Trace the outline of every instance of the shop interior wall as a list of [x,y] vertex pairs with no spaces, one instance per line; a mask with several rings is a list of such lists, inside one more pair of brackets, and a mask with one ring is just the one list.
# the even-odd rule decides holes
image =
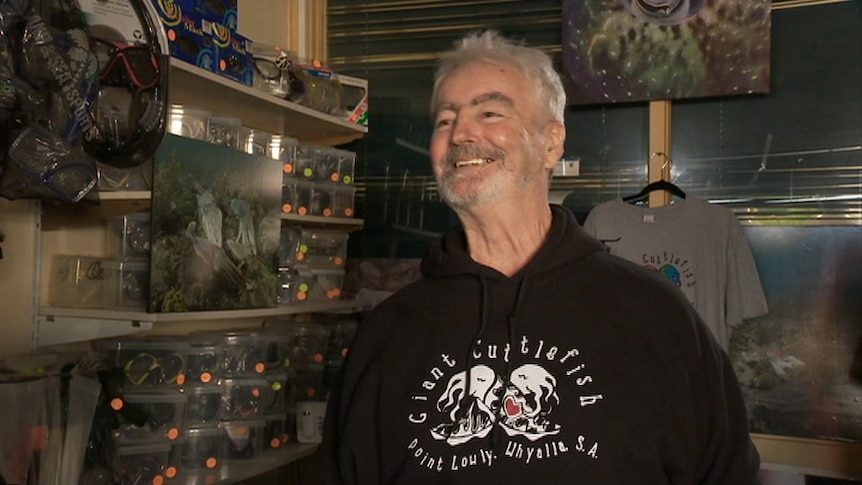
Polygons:
[[[752,243],[772,311],[769,318],[745,323],[731,352],[748,392],[753,429],[765,458],[791,468],[799,466],[818,474],[862,477],[862,464],[851,456],[862,451],[862,384],[851,372],[862,332],[862,309],[842,295],[858,293],[862,246],[862,49],[862,14],[859,1],[773,1],[770,94],[671,102],[670,136],[673,180],[691,196],[720,203],[737,213]],[[359,215],[366,220],[365,229],[351,236],[350,260],[354,266],[353,288],[390,291],[419,276],[415,269],[431,238],[457,222],[452,212],[438,200],[427,157],[431,128],[428,103],[436,53],[450,48],[454,40],[467,31],[492,27],[548,51],[560,66],[561,2],[540,0],[525,2],[473,1],[439,3],[347,0],[330,0],[328,14],[329,59],[339,71],[369,80],[371,114],[369,136],[348,146],[359,153]],[[572,107],[567,113],[566,157],[580,160],[580,175],[552,180],[552,199],[569,207],[581,221],[597,203],[635,193],[645,184],[651,144],[650,102]],[[801,364],[783,375],[770,370],[798,360]],[[512,17],[513,2],[524,8]]]

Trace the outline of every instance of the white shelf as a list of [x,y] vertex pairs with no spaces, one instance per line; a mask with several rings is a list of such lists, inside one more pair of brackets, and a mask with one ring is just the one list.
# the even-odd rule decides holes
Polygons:
[[168,482],[175,485],[226,485],[238,483],[261,474],[289,464],[312,455],[317,451],[319,445],[293,443],[285,445],[282,449],[265,451],[262,456],[256,459],[247,461],[226,461],[217,472],[180,473],[180,475]]
[[364,219],[348,218],[330,217],[307,215],[303,216],[294,214],[283,214],[281,216],[282,220],[287,221],[295,222],[302,225],[325,226],[335,226],[345,228],[351,230],[356,230],[361,229],[364,225]]
[[210,112],[242,119],[244,125],[293,137],[297,139],[322,145],[336,145],[346,143],[363,137],[368,131],[367,126],[351,123],[342,118],[325,114],[295,103],[284,100],[177,59],[171,58],[169,97],[171,103],[203,108]]
[[88,340],[126,335],[152,330],[154,323],[169,322],[194,322],[256,318],[305,313],[337,312],[361,310],[362,303],[354,300],[337,300],[335,301],[309,302],[295,305],[256,309],[157,313],[77,308],[41,307],[37,318],[36,347],[84,341]]
[[231,462],[227,462],[222,468],[220,475],[225,478],[215,483],[222,485],[237,483],[255,476],[280,467],[301,459],[310,456],[316,452],[318,445],[304,444],[288,444],[284,449],[264,453],[263,456],[247,463]]

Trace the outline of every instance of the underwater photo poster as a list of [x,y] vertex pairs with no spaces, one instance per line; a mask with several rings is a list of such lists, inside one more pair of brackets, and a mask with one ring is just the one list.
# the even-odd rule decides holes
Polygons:
[[150,295],[148,310],[152,312],[170,312],[267,308],[277,306],[278,278],[277,263],[280,240],[282,164],[265,157],[251,155],[228,147],[168,134],[160,147],[155,158],[152,209],[152,239]]
[[562,55],[564,78],[570,105],[580,105],[757,94],[768,93],[770,88],[771,23],[771,2],[767,0],[563,0]]

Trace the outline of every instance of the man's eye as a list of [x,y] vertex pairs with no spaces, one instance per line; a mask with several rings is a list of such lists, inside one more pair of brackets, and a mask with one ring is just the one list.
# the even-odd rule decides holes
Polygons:
[[495,112],[493,112],[487,111],[482,113],[482,117],[485,118],[491,118],[498,117],[501,115]]
[[445,127],[450,125],[452,121],[449,119],[439,119],[441,120],[437,120],[435,124],[435,128],[440,128]]

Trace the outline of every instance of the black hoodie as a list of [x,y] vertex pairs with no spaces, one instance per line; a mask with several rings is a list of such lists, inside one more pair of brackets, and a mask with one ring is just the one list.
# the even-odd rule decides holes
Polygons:
[[741,393],[727,357],[681,293],[660,276],[606,253],[599,242],[584,233],[568,210],[552,205],[553,225],[542,248],[528,265],[511,278],[470,259],[463,230],[452,230],[433,243],[421,266],[424,277],[382,302],[360,326],[346,362],[343,386],[330,400],[323,448],[329,482],[352,484],[556,484],[754,484],[759,459],[750,438]]

